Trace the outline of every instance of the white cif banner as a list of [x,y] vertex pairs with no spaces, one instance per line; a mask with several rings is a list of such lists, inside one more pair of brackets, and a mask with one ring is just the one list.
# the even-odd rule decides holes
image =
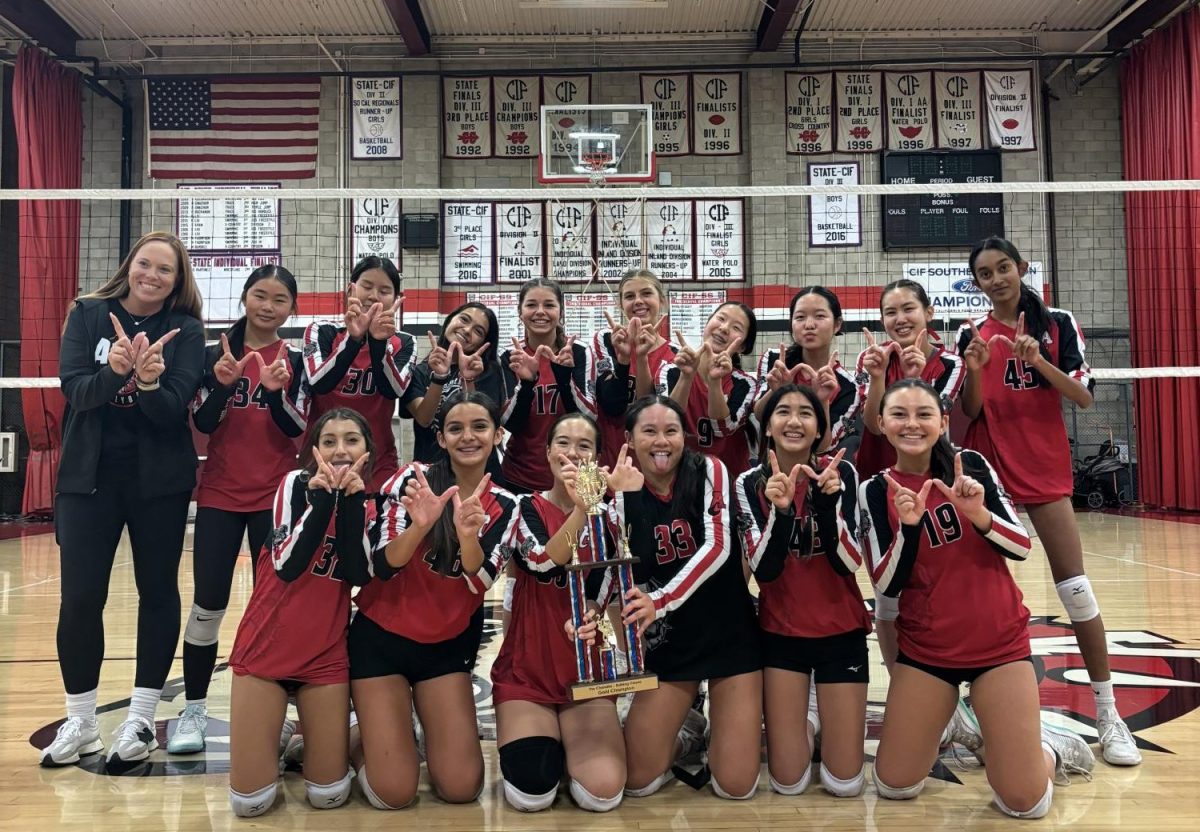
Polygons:
[[652,104],[654,125],[654,152],[659,156],[680,156],[690,153],[689,75],[685,74],[659,75],[642,74],[640,78],[641,84],[641,100],[643,104]]
[[934,148],[934,136],[932,106],[932,77],[930,71],[885,72],[885,84],[888,120],[888,147],[894,150],[917,151],[928,150]]
[[351,158],[356,160],[393,159],[402,158],[401,81],[400,77],[356,77],[351,79],[351,99],[352,125]]
[[809,155],[833,153],[833,77],[831,73],[786,73],[785,104],[787,139],[787,153]]
[[587,282],[593,278],[593,202],[552,202],[547,205],[549,248],[549,258],[548,275],[561,282]]
[[692,229],[693,221],[692,214],[693,204],[692,200],[673,200],[669,201],[647,200],[644,206],[644,218],[646,237],[647,268],[664,281],[692,280],[694,276],[694,255]]
[[491,79],[486,77],[445,76],[442,82],[444,156],[450,158],[484,158],[492,156],[492,112]]
[[[904,263],[902,269],[902,277],[918,282],[925,287],[936,317],[958,319],[989,311],[991,307],[986,295],[975,285],[968,265],[964,262]],[[1044,292],[1042,262],[1031,262],[1023,281],[1041,296]]]
[[992,145],[1003,150],[1036,150],[1036,136],[1034,130],[1032,83],[1033,74],[1031,69],[1019,70],[984,70],[984,76],[990,141]]
[[597,236],[597,260],[600,279],[607,281],[618,281],[630,269],[641,268],[644,261],[642,206],[640,200],[616,200],[597,202],[596,216]]
[[191,255],[190,259],[195,280],[202,297],[206,323],[214,324],[227,324],[236,321],[241,315],[240,295],[246,279],[253,270],[263,265],[281,263],[280,253],[250,254],[225,253],[216,255]]
[[616,319],[620,317],[616,303],[612,295],[607,292],[588,292],[584,293],[566,293],[564,297],[564,324],[566,332],[576,336],[579,343],[590,344],[592,333],[608,330],[608,324],[605,316],[606,312]]
[[[591,96],[591,75],[548,75],[541,77],[542,106],[564,108],[574,105],[589,105]],[[552,148],[543,148],[542,152],[551,152],[557,156],[573,156],[575,146],[566,138],[574,130],[587,130],[589,126],[588,110],[580,110],[560,109],[556,114],[557,121],[553,133]]]
[[692,79],[693,121],[693,154],[698,155],[736,155],[741,153],[741,73],[723,73],[719,74],[693,73]]
[[694,291],[673,291],[668,291],[669,303],[669,330],[674,338],[674,332],[679,332],[693,348],[698,348],[703,340],[703,329],[712,313],[718,306],[726,301],[726,292],[722,290]]
[[401,200],[392,198],[361,198],[353,200],[351,246],[352,263],[356,263],[364,257],[375,256],[391,260],[397,267],[401,268],[400,226]]
[[943,149],[974,150],[982,148],[982,139],[980,87],[980,73],[976,71],[939,71],[934,73],[935,98],[937,115],[938,147]]
[[444,283],[491,283],[493,259],[492,242],[492,202],[445,202],[443,206],[443,231],[442,250]]
[[884,141],[882,126],[882,74],[878,72],[857,72],[840,72],[835,74],[835,86],[837,98],[837,132],[836,147],[839,152],[875,152],[883,149]]
[[537,76],[497,76],[492,79],[494,106],[495,140],[495,156],[503,158],[534,158],[540,153],[540,84]]
[[740,199],[710,201],[696,200],[694,206],[697,230],[696,250],[697,254],[697,277],[701,280],[726,281],[743,281],[745,276],[744,241],[744,201]]
[[493,204],[495,223],[496,274],[499,282],[523,282],[530,279],[545,276],[543,202],[531,202],[498,202]]
[[[810,246],[819,247],[857,246],[862,244],[860,198],[855,194],[816,194],[810,198]],[[822,186],[859,185],[859,162],[844,162],[830,164],[812,163],[808,164],[808,184]]]

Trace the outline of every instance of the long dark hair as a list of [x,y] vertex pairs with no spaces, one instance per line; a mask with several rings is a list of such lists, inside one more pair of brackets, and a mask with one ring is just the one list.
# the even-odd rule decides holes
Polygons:
[[372,255],[362,258],[354,267],[350,276],[350,283],[356,283],[364,272],[375,269],[380,269],[387,275],[397,295],[401,293],[401,274],[393,262],[389,259]]
[[732,357],[732,363],[735,368],[741,369],[740,356],[753,352],[757,331],[757,320],[753,311],[746,303],[727,301],[719,305],[708,317],[709,322],[721,309],[732,306],[740,309],[747,318],[747,329],[738,354]]
[[[275,279],[284,285],[291,297],[293,314],[297,313],[298,286],[293,274],[283,266],[275,264],[265,264],[253,270],[244,284],[240,297],[240,303],[244,306],[249,292],[255,284],[267,279]],[[226,333],[232,355],[240,357],[243,348],[247,323],[246,315],[244,313],[230,328]]]
[[[459,553],[459,543],[453,516],[454,512],[452,502],[448,502],[432,530],[431,550],[434,556],[434,569],[444,575],[451,575]],[[464,404],[480,405],[487,413],[497,431],[501,427],[500,406],[485,394],[477,391],[466,393],[460,391],[445,399],[440,405],[436,420],[439,434],[443,430],[448,416],[453,409]],[[458,482],[448,452],[427,469],[426,477],[432,491],[439,495]]]
[[[804,297],[810,295],[817,295],[826,301],[836,322],[835,337],[841,333],[843,314],[839,298],[832,290],[820,285],[812,285],[801,288],[790,300],[788,321],[790,326],[798,302]],[[786,366],[790,369],[803,362],[803,347],[798,343],[794,342],[787,350],[783,358]]]
[[932,305],[925,288],[921,283],[907,278],[902,278],[889,283],[881,290],[879,305],[882,312],[884,298],[892,291],[900,289],[905,289],[911,291],[916,297],[924,309],[928,308]]
[[775,448],[775,440],[768,432],[771,416],[784,397],[789,394],[798,393],[808,400],[816,415],[817,433],[813,440],[808,462],[811,466],[817,455],[817,451],[828,429],[824,406],[816,392],[810,386],[793,383],[789,383],[774,390],[766,398],[760,423],[763,434],[760,452],[760,469],[765,472],[763,483],[770,474],[770,467],[767,452]]
[[[669,517],[695,516],[703,496],[703,486],[706,475],[705,457],[691,449],[685,444],[672,491],[672,499],[669,513]],[[632,435],[640,414],[649,407],[660,405],[674,412],[679,419],[681,430],[686,431],[687,420],[683,408],[674,400],[667,396],[652,394],[640,398],[631,404],[626,413],[625,429],[628,434]]]
[[469,302],[460,305],[449,313],[443,320],[441,334],[438,339],[438,346],[444,349],[448,349],[449,343],[446,333],[448,327],[454,318],[468,309],[478,309],[484,314],[487,321],[488,332],[484,339],[488,347],[483,356],[485,368],[485,373],[498,365],[499,347],[499,326],[495,313],[489,308],[480,303],[474,302]]
[[[1051,322],[1049,310],[1039,295],[1019,278],[1019,287],[1020,291],[1017,308],[1018,315],[1024,312],[1026,332],[1038,342],[1040,353],[1048,360],[1052,359],[1042,341],[1044,335],[1050,330]],[[984,251],[995,250],[1010,258],[1019,267],[1024,261],[1019,251],[1010,240],[993,235],[981,241],[972,250],[969,256],[969,266],[974,282],[978,285],[975,268],[976,261]]]
[[519,290],[518,309],[518,316],[529,291],[539,288],[549,289],[555,296],[559,305],[559,323],[556,330],[554,347],[557,351],[564,346],[567,340],[563,322],[565,315],[565,303],[562,288],[558,282],[550,278],[538,277],[526,281]]
[[310,425],[300,457],[301,464],[306,473],[305,480],[315,474],[317,466],[312,449],[317,446],[322,431],[329,422],[337,420],[351,421],[355,424],[364,438],[367,453],[371,455],[364,466],[361,476],[364,482],[369,482],[374,462],[375,444],[369,424],[359,412],[351,408],[339,407],[326,412]]
[[[954,483],[954,461],[957,450],[950,440],[947,431],[943,431],[934,445],[931,452],[930,467],[931,475],[949,485]],[[947,416],[946,404],[941,395],[932,385],[920,378],[905,378],[895,382],[888,387],[881,400],[879,408],[882,415],[890,396],[899,391],[914,388],[926,392],[936,403],[941,416]]]

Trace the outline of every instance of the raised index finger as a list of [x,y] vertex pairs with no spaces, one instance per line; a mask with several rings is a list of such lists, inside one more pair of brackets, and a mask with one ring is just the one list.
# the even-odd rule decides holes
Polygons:
[[845,455],[847,449],[843,446],[833,457],[826,466],[825,471],[833,470],[837,471],[841,462]]
[[969,320],[968,323],[970,331],[972,335],[973,339],[977,339],[982,340],[980,333],[974,321],[975,320]]
[[220,341],[223,353],[225,355],[232,357],[231,351],[227,336],[224,332],[220,336]]
[[768,451],[768,458],[770,467],[773,475],[780,473],[777,456],[773,449]]
[[116,314],[110,312],[109,315],[111,321],[116,335],[118,339],[123,339],[128,340],[128,337],[119,320],[115,315]]
[[1025,314],[1023,310],[1019,315],[1016,327],[1016,331],[1015,333],[1018,338],[1026,334],[1025,327]]
[[875,339],[873,335],[868,328],[864,327],[862,331],[866,339],[867,343],[869,347],[873,347],[877,345]]
[[618,327],[608,310],[604,310],[604,315],[609,326],[610,330],[614,330]]
[[160,347],[168,343],[181,331],[178,327],[169,331],[155,342],[153,346]]
[[489,490],[491,479],[491,473],[486,473],[472,494],[473,497],[480,497]]
[[963,478],[963,465],[961,452],[955,453],[954,466],[954,472],[956,481]]
[[690,345],[679,330],[675,330],[674,332],[677,342],[682,348],[690,350],[692,349]]

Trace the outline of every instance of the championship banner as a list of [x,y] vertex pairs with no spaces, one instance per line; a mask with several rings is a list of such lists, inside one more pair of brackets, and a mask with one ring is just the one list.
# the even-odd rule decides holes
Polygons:
[[399,77],[350,78],[351,116],[352,129],[351,146],[351,158],[355,160],[364,159],[402,159],[401,81]]
[[658,75],[642,74],[640,78],[641,84],[641,103],[653,105],[654,153],[659,156],[679,156],[688,154],[691,149],[689,123],[689,78],[688,74]]
[[544,203],[538,202],[499,202],[493,204],[496,258],[496,274],[498,282],[523,282],[530,279],[545,276],[544,237]]
[[839,152],[875,152],[883,149],[882,110],[881,96],[882,88],[882,78],[880,72],[835,72],[835,87],[837,95],[837,132],[836,147]]
[[487,77],[448,76],[443,78],[443,122],[444,156],[448,158],[486,158],[492,156],[492,114],[491,79]]
[[577,335],[581,341],[585,338],[590,339],[590,333],[608,330],[608,323],[605,315],[606,311],[616,319],[620,319],[619,308],[609,292],[587,292],[585,293],[565,293],[563,315],[564,326],[566,331]]
[[885,84],[888,120],[888,148],[895,150],[919,151],[932,149],[934,145],[932,106],[932,78],[930,72],[910,72],[885,72]]
[[442,235],[443,283],[490,283],[492,270],[492,202],[447,202],[443,204]]
[[392,198],[357,198],[352,201],[350,252],[352,265],[367,256],[375,256],[391,260],[397,267],[401,268],[400,226],[401,200]]
[[241,316],[240,299],[242,288],[250,272],[263,265],[282,263],[281,254],[277,253],[245,254],[228,253],[217,255],[191,255],[191,264],[194,278],[203,299],[205,320],[209,324],[226,324],[234,322]]
[[[572,105],[589,105],[591,97],[591,75],[542,75],[541,80],[541,90],[542,106],[565,107]],[[575,127],[586,129],[588,125],[588,110],[559,112],[559,127],[565,130]],[[553,151],[556,155],[571,155],[572,147],[566,142],[556,142]]]
[[689,200],[674,200],[670,201],[646,200],[644,207],[644,220],[646,231],[646,267],[664,281],[692,280],[694,276],[694,258],[692,228],[692,215],[693,203]]
[[942,149],[975,150],[982,148],[982,132],[980,116],[981,105],[980,96],[980,74],[976,71],[939,71],[934,73],[935,103],[937,115],[937,146]]
[[[280,200],[265,192],[262,197],[243,199],[179,199],[176,221],[176,234],[190,252],[215,251],[219,252],[280,250]],[[179,184],[179,190],[203,189],[243,189],[269,191],[280,189],[278,183],[231,183],[227,184]]]
[[536,158],[540,151],[540,84],[537,76],[497,76],[492,78],[495,128],[495,156],[503,158]]
[[642,206],[639,200],[601,201],[597,206],[597,260],[600,279],[618,281],[630,269],[643,267],[644,255],[642,236]]
[[832,73],[804,73],[788,72],[785,81],[785,104],[787,139],[787,153],[813,155],[833,152],[833,78]]
[[[810,196],[809,227],[809,246],[814,247],[857,246],[862,244],[861,209],[861,198],[855,195],[831,193]],[[808,168],[808,185],[823,186],[859,185],[859,162],[844,162],[835,164],[809,163]]]
[[588,282],[593,276],[592,245],[593,241],[592,202],[555,202],[547,206],[548,218],[549,256],[548,273],[560,282]]
[[1032,69],[1019,70],[985,70],[983,74],[987,105],[990,144],[1005,150],[1036,150],[1036,139],[1033,127]]
[[745,277],[743,244],[744,240],[744,201],[740,199],[710,201],[696,200],[695,205],[697,232],[697,277],[701,280],[721,280],[742,281]]
[[736,155],[741,153],[741,73],[708,74],[695,72],[692,76],[693,128],[693,154],[698,155]]

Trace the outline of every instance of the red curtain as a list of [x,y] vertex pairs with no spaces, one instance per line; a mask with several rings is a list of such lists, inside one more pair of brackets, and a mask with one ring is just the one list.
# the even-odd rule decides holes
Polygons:
[[[1200,366],[1200,194],[1192,191],[1129,194],[1126,199],[1126,225],[1132,366]],[[1135,48],[1123,65],[1122,90],[1125,177],[1130,180],[1200,179],[1200,10],[1194,8]],[[1200,378],[1143,380],[1135,383],[1140,495],[1147,504],[1200,511]]]
[[[61,329],[68,304],[78,291],[80,208],[79,201],[23,201],[19,210],[20,272],[21,376],[28,377],[57,377]],[[20,52],[14,72],[13,103],[20,188],[81,188],[83,129],[79,74],[59,65],[38,49],[27,47]],[[31,389],[22,391],[24,418],[31,447],[22,506],[23,513],[52,511],[60,445],[63,399],[58,389]]]

